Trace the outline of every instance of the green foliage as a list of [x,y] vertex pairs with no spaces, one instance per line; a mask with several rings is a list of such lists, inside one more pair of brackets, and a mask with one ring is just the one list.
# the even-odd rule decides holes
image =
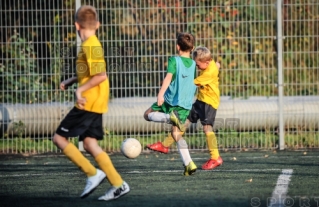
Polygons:
[[0,50],[5,56],[4,62],[2,64],[0,69],[3,74],[2,84],[0,86],[0,91],[3,91],[0,95],[0,102],[9,103],[32,103],[37,102],[38,98],[37,92],[41,89],[41,75],[35,72],[36,66],[36,54],[34,50],[33,43],[28,41],[22,37],[15,30],[15,33],[5,45],[1,45]]
[[[248,2],[243,0],[225,1],[220,0],[186,1],[172,0],[150,1],[110,1],[82,0],[80,4],[91,4],[97,6],[101,25],[97,33],[105,49],[107,58],[112,97],[156,96],[166,69],[168,57],[176,54],[176,34],[180,32],[192,32],[196,38],[196,46],[203,45],[211,49],[215,59],[221,63],[220,78],[221,95],[236,97],[263,96],[277,96],[276,43],[276,10],[274,6],[275,0],[258,1],[254,0]],[[32,3],[27,3],[23,6],[6,0],[4,6],[8,10],[2,23],[11,25],[20,22],[30,25],[46,25],[42,28],[34,29],[19,28],[19,32],[26,38],[17,37],[14,33],[6,45],[1,45],[1,51],[4,55],[1,62],[0,69],[4,74],[4,83],[1,89],[0,101],[28,103],[52,101],[71,101],[74,97],[69,93],[62,92],[58,90],[60,80],[70,77],[74,71],[74,64],[70,59],[75,56],[76,38],[73,22],[73,15],[75,4],[74,0],[63,0],[61,4],[53,2],[49,4],[43,0],[37,1],[38,8],[44,9],[35,11],[36,16],[45,16],[49,18],[34,18],[27,13],[22,16],[10,11],[32,8]],[[311,0],[305,0],[293,5],[289,0],[283,8],[283,31],[285,38],[283,47],[284,91],[286,96],[299,95],[318,95],[318,82],[317,68],[319,61],[315,53],[318,49],[318,31],[319,25],[315,19],[319,9],[317,4],[313,4]],[[68,58],[62,57],[61,51],[65,47],[70,51]],[[13,34],[9,32],[0,32],[0,38],[5,42],[8,38],[1,36],[5,34]],[[133,48],[131,55],[125,54],[125,48]],[[69,71],[64,70],[64,63],[70,64]],[[39,42],[27,42],[41,36]],[[112,53],[113,48],[117,48],[118,55]],[[19,75],[18,70],[24,75]]]
[[22,121],[18,121],[20,122],[14,122],[13,125],[13,129],[14,129],[13,133],[18,135],[19,138],[23,138],[22,137],[25,133],[26,126],[25,125]]

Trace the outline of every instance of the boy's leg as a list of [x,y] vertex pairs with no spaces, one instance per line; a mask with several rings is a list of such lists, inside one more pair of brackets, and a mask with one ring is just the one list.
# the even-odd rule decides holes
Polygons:
[[193,107],[196,111],[198,116],[200,119],[201,123],[203,126],[203,130],[206,136],[207,146],[209,150],[210,154],[210,158],[207,162],[202,165],[202,169],[206,170],[210,170],[215,168],[223,163],[223,161],[220,156],[218,148],[217,141],[215,134],[213,131],[213,127],[217,111],[217,110],[210,105],[204,102],[196,100],[196,101],[193,105]]
[[205,125],[204,127],[204,131],[206,136],[207,146],[208,148],[210,153],[211,159],[216,160],[219,158],[219,152],[217,143],[217,139],[214,132],[213,131],[211,126],[209,125]]
[[107,153],[102,150],[100,146],[99,146],[96,138],[86,137],[83,142],[84,149],[92,155],[98,164],[101,169],[106,175],[111,185],[116,187],[120,187],[123,183],[123,181],[121,177],[115,168]]
[[158,106],[156,101],[155,103],[153,103],[151,107],[147,109],[144,113],[144,118],[146,121],[150,121],[164,123],[169,123],[170,125],[170,120],[169,111],[168,111],[170,106],[169,105],[165,103],[161,106]]
[[85,173],[88,177],[93,176],[96,174],[96,168],[90,163],[88,159],[84,157],[82,153],[79,151],[77,147],[76,147],[65,138],[57,134],[55,134],[53,138],[53,142],[58,148],[62,150],[65,155],[76,165]]
[[53,141],[56,146],[61,149],[66,156],[77,166],[86,174],[88,178],[87,183],[84,190],[81,195],[82,198],[90,194],[99,184],[105,177],[105,174],[94,167],[87,158],[85,158],[83,154],[80,152],[78,148],[71,143],[69,143],[67,139],[57,134],[55,134],[53,138]]
[[84,190],[81,196],[82,198],[90,194],[100,183],[105,177],[105,173],[100,170],[95,168],[89,161],[73,144],[68,142],[64,137],[73,137],[80,136],[78,141],[83,141],[83,137],[85,137],[87,133],[92,133],[91,128],[96,129],[94,128],[99,127],[98,131],[97,136],[103,138],[102,122],[102,114],[99,114],[78,109],[75,106],[67,115],[61,123],[59,127],[57,128],[56,133],[53,138],[53,142],[61,149],[62,149],[64,154],[87,175],[87,182]]
[[155,122],[164,123],[170,124],[171,122],[170,123],[170,118],[169,114],[166,114],[162,112],[154,111],[156,112],[150,112],[148,115],[148,120],[151,121]]
[[[161,142],[160,141],[152,144],[148,144],[147,147],[149,149],[167,154],[169,150],[169,148],[174,142],[175,144],[175,139],[173,137],[171,133],[169,133],[167,137]],[[190,122],[187,118],[185,125],[186,128],[188,128],[190,124]],[[181,132],[181,135],[185,134],[183,133],[185,132]]]
[[169,148],[175,141],[170,132],[166,138],[165,138],[163,142],[159,141],[155,143],[151,144],[148,144],[147,147],[148,149],[159,152],[167,154],[169,152]]
[[[175,142],[174,138],[173,138],[171,133],[169,133],[167,137],[166,137],[162,143],[164,147],[169,147]],[[189,126],[191,124],[189,120],[187,119],[184,125],[185,125],[186,130]],[[181,136],[182,135],[186,132],[181,132]]]
[[149,108],[145,111],[143,116],[146,121],[150,121],[152,120],[149,120],[148,115],[150,114],[148,113],[154,112],[151,106],[150,108]]
[[[169,105],[165,103],[161,106],[158,106],[157,103],[153,103],[151,107],[145,111],[144,115],[144,119],[148,121],[162,122],[168,123],[169,121],[169,114],[170,107]],[[160,141],[155,143],[147,145],[147,148],[152,150],[164,153],[168,153],[169,149],[169,147],[165,147]],[[176,141],[172,138],[171,141],[170,145]]]
[[175,144],[175,141],[171,133],[169,133],[167,137],[162,141],[162,145],[165,147],[170,147],[174,142]]
[[206,170],[210,170],[222,165],[223,161],[219,154],[217,139],[211,125],[205,125],[204,128],[203,127],[206,136],[207,146],[209,150],[211,158],[205,163],[202,165],[202,169]]
[[172,126],[172,135],[175,140],[177,143],[177,147],[179,151],[180,155],[184,165],[184,175],[186,176],[191,175],[195,172],[197,168],[193,161],[192,161],[188,148],[187,142],[183,139],[182,134],[182,133],[178,128],[177,126]]
[[128,184],[124,181],[123,180],[120,175],[115,168],[110,158],[106,152],[104,152],[98,144],[96,138],[86,137],[84,140],[84,146],[85,150],[89,152],[94,158],[95,160],[106,175],[108,180],[112,186],[112,187],[108,189],[104,195],[98,198],[98,200],[107,200],[105,201],[116,199],[126,194],[130,191],[130,188]]
[[[164,103],[163,106],[160,107],[155,104],[153,104],[151,108],[147,110],[145,114],[148,112],[152,113],[150,109],[155,110],[163,111],[166,113],[170,112],[171,113],[176,114],[175,118],[179,121],[175,120],[175,122],[181,123],[185,123],[183,126],[184,129],[187,129],[190,124],[190,122],[187,118],[189,114],[189,110],[185,109],[181,107],[173,107],[169,105]],[[168,153],[169,149],[169,148],[175,141],[175,140],[172,135],[173,134],[169,134],[164,140],[163,142],[158,142],[151,144],[147,145],[148,148],[152,150],[164,153]],[[181,136],[183,135],[185,130],[182,133],[179,129],[179,133]],[[177,129],[181,128],[181,126],[176,126]]]

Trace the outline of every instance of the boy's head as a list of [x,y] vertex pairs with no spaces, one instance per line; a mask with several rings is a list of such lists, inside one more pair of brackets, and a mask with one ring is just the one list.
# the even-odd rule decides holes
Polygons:
[[179,33],[177,37],[177,47],[179,47],[179,51],[180,50],[184,52],[190,52],[192,51],[194,47],[195,39],[193,35],[189,33]]
[[97,12],[95,8],[91,6],[87,5],[83,5],[85,6],[82,6],[76,11],[75,16],[75,25],[77,30],[83,29],[86,30],[96,30],[99,26],[99,24]]
[[193,59],[195,60],[196,64],[196,65],[199,69],[204,70],[208,67],[209,64],[212,60],[212,55],[209,49],[205,47],[197,47],[193,52]]

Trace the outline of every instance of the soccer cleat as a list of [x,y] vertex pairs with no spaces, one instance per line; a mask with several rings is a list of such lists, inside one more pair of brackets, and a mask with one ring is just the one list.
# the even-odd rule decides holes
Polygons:
[[84,190],[80,197],[82,198],[86,197],[91,193],[92,193],[95,188],[103,181],[106,176],[104,172],[98,169],[96,175],[92,176],[87,178],[87,182]]
[[156,151],[167,154],[169,150],[169,147],[165,147],[160,141],[158,142],[153,144],[149,144],[148,143],[147,148],[151,150]]
[[183,123],[182,124],[179,118],[178,113],[175,111],[171,111],[169,115],[170,115],[170,121],[177,126],[180,130],[180,131],[184,132],[186,129],[186,128]]
[[107,201],[116,199],[126,194],[130,191],[130,188],[128,184],[124,181],[122,185],[123,186],[118,187],[118,188],[113,186],[106,192],[104,196],[99,197],[98,200],[103,200]]
[[185,170],[184,168],[184,175],[187,176],[194,174],[196,171],[197,167],[193,161],[192,161],[186,166],[184,166]]
[[221,157],[217,157],[219,158],[216,160],[210,159],[205,163],[202,165],[202,169],[205,170],[211,170],[221,165],[222,165],[223,161]]

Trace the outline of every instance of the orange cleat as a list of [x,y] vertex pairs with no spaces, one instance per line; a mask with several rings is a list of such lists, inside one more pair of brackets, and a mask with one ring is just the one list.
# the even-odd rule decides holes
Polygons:
[[149,144],[148,143],[147,148],[151,150],[156,151],[167,154],[169,150],[169,147],[162,146],[164,145],[159,141],[159,142],[153,144]]
[[219,158],[216,160],[210,159],[205,163],[202,165],[202,169],[205,170],[211,170],[221,165],[222,165],[223,161],[221,157],[217,157]]

